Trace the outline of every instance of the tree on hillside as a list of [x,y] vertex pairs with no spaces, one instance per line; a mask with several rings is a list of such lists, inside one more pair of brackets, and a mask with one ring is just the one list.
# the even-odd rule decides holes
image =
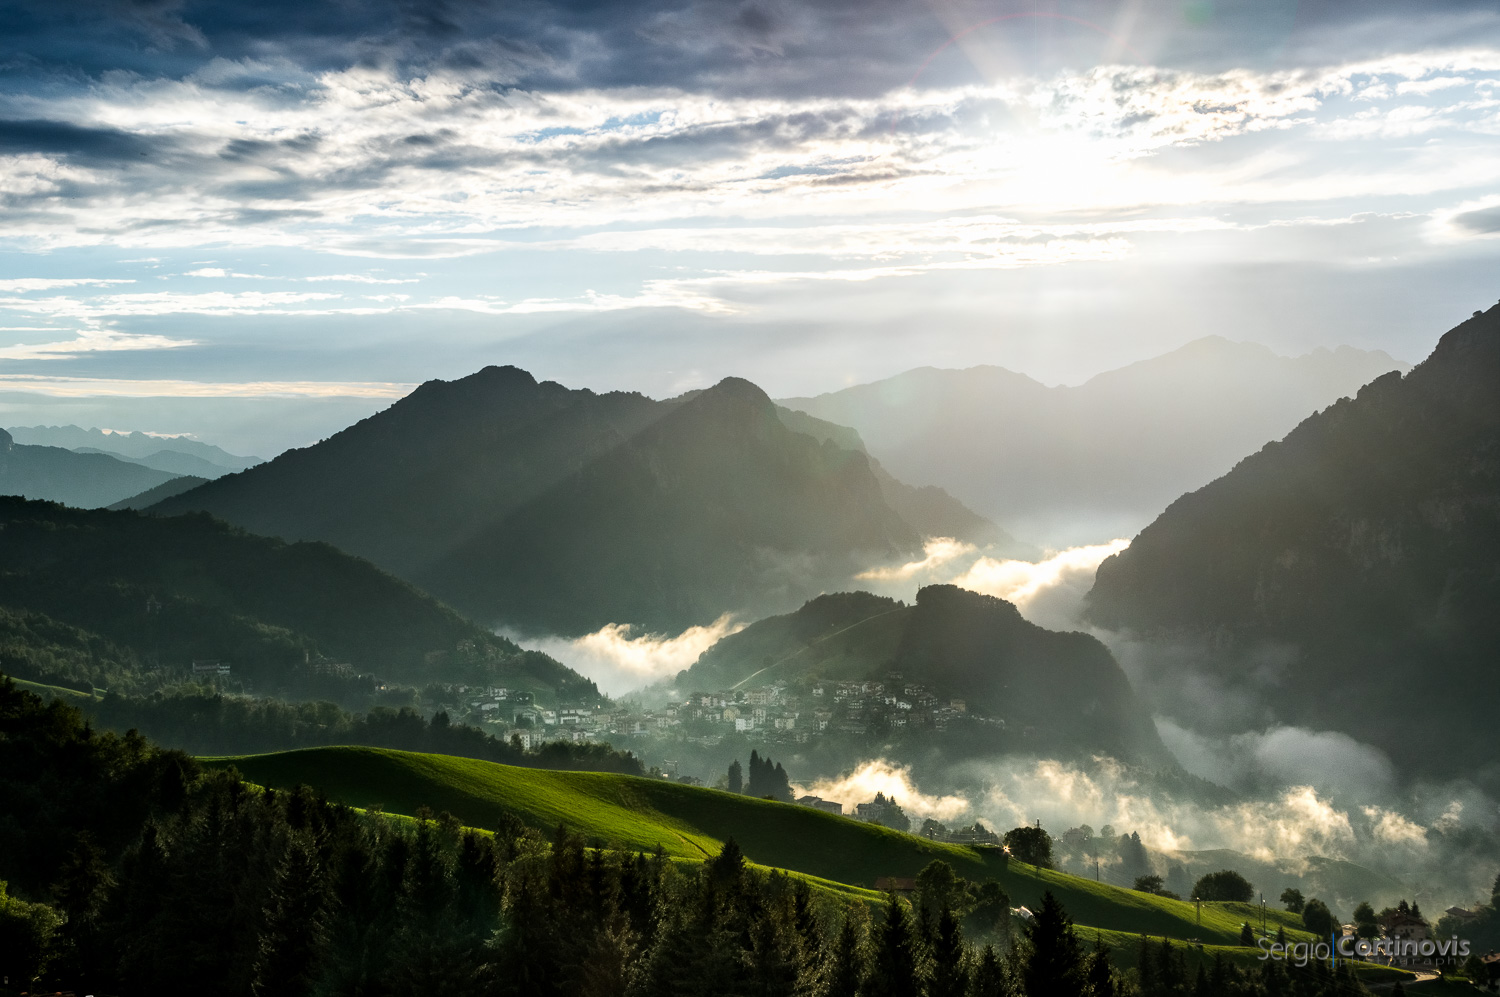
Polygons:
[[1137,831],[1119,838],[1118,849],[1121,862],[1121,872],[1128,878],[1132,879],[1152,873],[1149,857]]
[[1053,863],[1052,840],[1050,836],[1044,829],[1034,826],[1026,826],[1012,829],[1006,833],[1003,840],[1011,855],[1020,861],[1043,868],[1051,868]]
[[1190,898],[1207,902],[1231,902],[1248,903],[1252,901],[1254,896],[1254,886],[1240,874],[1231,870],[1221,870],[1201,877],[1194,887]]
[[739,760],[732,761],[729,767],[727,777],[727,788],[729,792],[739,794],[743,792],[744,787],[742,770]]
[[748,779],[743,792],[758,798],[769,798],[783,802],[792,802],[793,798],[788,775],[779,763],[775,763],[768,757],[761,757],[754,749],[750,755]]
[[1083,964],[1081,950],[1072,922],[1061,905],[1049,890],[1044,895],[1041,906],[1027,929],[1030,952],[1023,970],[1026,994],[1052,997],[1083,997]]
[[1320,900],[1314,898],[1308,900],[1302,913],[1303,923],[1307,930],[1320,937],[1325,937],[1331,934],[1334,929],[1336,921],[1328,907]]
[[1133,886],[1136,891],[1173,899],[1181,899],[1178,895],[1166,889],[1163,877],[1153,874],[1152,875],[1137,877]]
[[970,980],[965,958],[965,948],[959,921],[951,907],[944,907],[938,916],[929,947],[931,971],[926,990],[926,997],[966,997]]
[[973,976],[971,987],[972,997],[1006,997],[1008,990],[1004,970],[992,945],[986,945],[980,954]]
[[1379,936],[1379,928],[1375,911],[1368,902],[1362,902],[1354,909],[1352,917],[1356,930],[1357,937],[1364,939],[1373,939]]
[[917,954],[910,920],[904,902],[893,892],[888,894],[884,920],[874,940],[874,948],[860,992],[863,997],[918,997],[922,990],[918,974]]
[[1306,902],[1302,891],[1289,887],[1284,889],[1279,899],[1288,912],[1299,914],[1303,911]]
[[991,880],[979,886],[977,890],[971,889],[973,896],[973,907],[964,923],[967,931],[976,934],[989,934],[999,932],[1008,932],[1009,924],[1010,898],[998,882]]
[[947,862],[937,858],[925,866],[917,876],[916,904],[924,924],[936,924],[943,910],[953,910],[960,919],[967,912],[968,902],[967,882],[957,875]]
[[1497,873],[1496,878],[1492,887],[1491,903],[1494,908],[1500,911],[1500,873]]
[[1242,924],[1239,939],[1239,945],[1247,947],[1255,945],[1254,932],[1250,924],[1247,922]]

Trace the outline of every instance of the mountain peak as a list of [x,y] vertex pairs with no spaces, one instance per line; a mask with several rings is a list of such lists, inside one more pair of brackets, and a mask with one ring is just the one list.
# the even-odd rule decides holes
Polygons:
[[13,447],[13,437],[6,431],[0,428],[0,452],[9,452]]

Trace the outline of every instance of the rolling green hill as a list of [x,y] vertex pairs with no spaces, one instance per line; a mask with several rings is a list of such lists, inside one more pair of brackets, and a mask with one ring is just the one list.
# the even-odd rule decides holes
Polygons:
[[[449,757],[356,747],[334,747],[206,760],[208,766],[235,767],[250,781],[278,789],[305,783],[348,805],[409,814],[423,806],[451,813],[467,826],[495,827],[506,813],[533,827],[549,831],[562,821],[589,839],[634,849],[662,848],[668,855],[696,860],[717,854],[724,841],[733,836],[751,861],[855,886],[872,886],[880,876],[914,877],[930,861],[941,858],[967,879],[997,879],[1017,905],[1036,906],[1045,890],[1053,891],[1079,925],[1133,935],[1145,934],[1233,945],[1244,922],[1261,918],[1259,906],[1222,903],[1203,904],[1200,925],[1193,904],[1132,891],[1005,859],[999,851],[942,844],[819,811],[653,779],[590,773],[542,771]],[[1267,923],[1300,938],[1300,919],[1283,911],[1267,910]]]

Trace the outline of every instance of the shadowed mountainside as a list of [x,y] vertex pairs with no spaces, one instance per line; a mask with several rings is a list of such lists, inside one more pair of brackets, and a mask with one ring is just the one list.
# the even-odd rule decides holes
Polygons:
[[454,382],[429,382],[392,407],[318,444],[166,500],[152,508],[160,514],[202,509],[254,532],[293,539],[323,539],[421,585],[477,619],[530,631],[583,633],[617,621],[670,630],[711,621],[725,611],[775,611],[844,580],[863,565],[911,554],[930,530],[962,533],[967,540],[1008,539],[941,491],[907,487],[876,470],[850,431],[803,418],[794,432],[761,389],[739,378],[663,403],[635,394],[570,390],[512,367],[491,368]]
[[1170,763],[1150,715],[1106,647],[1087,634],[1052,632],[1026,621],[1011,603],[948,585],[921,588],[913,605],[861,592],[826,595],[810,601],[796,612],[765,619],[719,641],[673,682],[678,692],[764,686],[777,682],[883,679],[892,673],[933,690],[940,700],[960,697],[977,713],[1006,720],[1004,731],[993,736],[995,750],[1055,750],[1078,754],[1106,752],[1124,760],[1154,764]]
[[[1092,622],[1161,642],[1195,640],[1212,649],[1201,661],[1223,681],[1255,677],[1280,720],[1329,726],[1384,749],[1406,769],[1437,774],[1479,774],[1500,785],[1500,762],[1494,749],[1494,696],[1471,694],[1496,685],[1495,650],[1500,644],[1500,371],[1500,310],[1498,305],[1446,333],[1429,358],[1405,376],[1391,372],[1305,421],[1280,442],[1269,444],[1218,480],[1177,500],[1124,551],[1101,564],[1086,610]],[[1248,674],[1258,647],[1280,647],[1279,667]],[[1160,677],[1169,685],[1182,678],[1169,670]]]

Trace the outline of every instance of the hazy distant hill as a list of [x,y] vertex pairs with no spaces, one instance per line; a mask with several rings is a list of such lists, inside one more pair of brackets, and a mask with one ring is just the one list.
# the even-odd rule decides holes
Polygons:
[[[849,430],[824,425],[821,437],[792,431],[760,388],[737,379],[663,403],[634,393],[570,390],[512,367],[492,367],[454,382],[430,381],[390,408],[321,443],[163,501],[154,512],[201,509],[262,535],[324,539],[422,585],[480,620],[575,633],[618,621],[671,629],[710,621],[724,611],[790,606],[867,562],[914,552],[928,525],[978,534],[993,527],[948,497],[881,479]],[[920,525],[905,521],[893,506],[906,510]]]
[[[32,613],[105,638],[115,650],[96,648],[84,661],[110,658],[128,668],[185,671],[194,659],[219,659],[263,695],[311,684],[309,663],[324,658],[351,665],[353,670],[410,683],[442,681],[578,688],[592,685],[545,655],[524,651],[470,623],[435,600],[365,562],[321,543],[288,543],[251,535],[202,515],[165,518],[135,513],[70,509],[51,503],[0,497],[0,609]],[[8,659],[10,638],[0,626],[0,669],[29,678]]]
[[10,430],[17,443],[64,448],[82,452],[102,452],[162,470],[210,478],[251,467],[262,462],[262,458],[231,454],[216,446],[180,436],[161,436],[138,432],[125,433],[108,432],[95,428],[86,430],[74,425],[56,426],[15,427]]
[[1024,539],[1063,546],[1134,534],[1177,495],[1225,473],[1242,455],[1289,431],[1304,415],[1353,392],[1378,375],[1406,367],[1383,353],[1341,348],[1294,358],[1278,357],[1265,347],[1208,336],[1169,354],[1099,375],[1079,387],[1050,387],[1000,367],[976,367],[963,370],[917,369],[889,379],[810,398],[782,399],[785,406],[856,429],[869,449],[898,478],[942,486],[968,506]]
[[810,601],[794,613],[764,619],[718,642],[672,683],[679,692],[747,688],[814,677],[839,680],[882,679],[891,672],[937,691],[942,698],[963,698],[973,711],[1007,720],[1005,733],[995,735],[996,750],[1053,750],[1075,754],[1101,751],[1129,761],[1159,763],[1168,758],[1149,713],[1106,647],[1087,634],[1052,632],[1027,622],[1009,602],[948,585],[921,588],[913,605],[860,592],[826,595]]
[[122,461],[105,454],[85,454],[51,446],[31,446],[15,443],[8,432],[0,429],[0,494],[55,501],[82,508],[106,506],[167,482],[178,475]]
[[[1261,684],[1269,710],[1281,719],[1337,728],[1384,749],[1404,768],[1470,775],[1486,768],[1500,785],[1495,732],[1500,608],[1500,306],[1448,331],[1429,358],[1404,377],[1392,372],[1306,420],[1281,442],[1267,445],[1223,477],[1176,501],[1123,552],[1101,564],[1087,610],[1093,622],[1159,639],[1210,638],[1218,652],[1202,660],[1228,682],[1241,673]],[[1253,666],[1260,647],[1280,648],[1279,658]],[[1167,687],[1181,679],[1170,667],[1161,674]]]
[[184,475],[170,480],[162,484],[114,503],[105,508],[113,510],[144,510],[166,499],[205,484],[208,479],[189,475]]

